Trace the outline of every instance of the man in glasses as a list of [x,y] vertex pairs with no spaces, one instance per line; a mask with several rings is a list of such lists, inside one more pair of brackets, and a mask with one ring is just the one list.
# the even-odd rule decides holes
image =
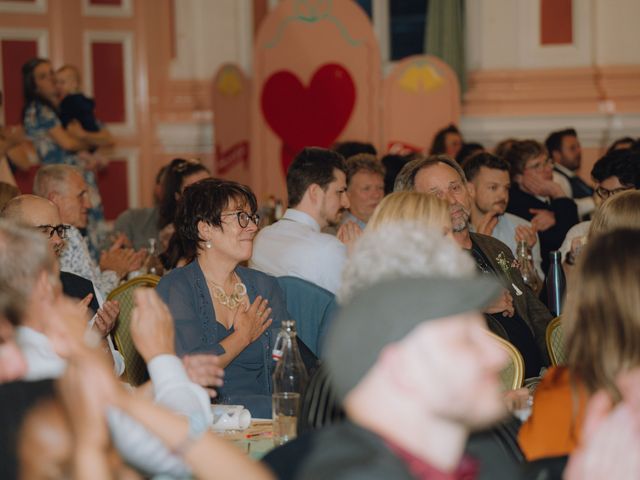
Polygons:
[[516,141],[505,154],[505,158],[510,164],[512,185],[510,192],[510,199],[506,211],[529,221],[539,235],[543,271],[547,273],[549,265],[549,252],[559,248],[569,229],[579,221],[577,207],[575,203],[557,183],[553,181],[553,162],[549,157],[544,146],[534,140]]
[[[7,204],[2,212],[3,217],[31,227],[40,232],[46,237],[57,263],[65,246],[65,239],[69,226],[62,223],[58,209],[52,202],[46,199],[32,195],[21,195],[13,199]],[[85,301],[95,315],[92,320],[93,328],[97,331],[112,355],[113,356],[115,374],[120,375],[124,372],[124,361],[120,353],[115,350],[109,335],[115,324],[119,311],[119,304],[113,300],[104,302],[96,294],[92,282],[75,274],[62,271],[58,269],[63,291],[66,295]],[[29,337],[23,341],[32,342]],[[30,332],[26,331],[27,338]]]
[[[599,159],[592,168],[591,175],[595,183],[595,192],[594,199],[597,208],[607,199],[618,193],[629,190],[640,189],[640,152],[629,150],[614,150]],[[586,238],[591,221],[585,221],[576,225],[569,230],[560,249],[564,258],[571,265],[575,258],[575,254]]]

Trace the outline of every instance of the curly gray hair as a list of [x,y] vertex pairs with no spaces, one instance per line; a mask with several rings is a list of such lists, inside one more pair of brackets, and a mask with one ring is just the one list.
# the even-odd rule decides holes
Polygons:
[[428,227],[421,223],[410,221],[399,221],[385,224],[374,230],[366,229],[358,241],[343,270],[341,287],[337,293],[338,303],[345,304],[357,293],[380,281],[404,278],[418,278],[435,276],[454,277],[467,277],[476,273],[475,264],[471,257],[461,250],[453,240],[443,236],[442,231]]

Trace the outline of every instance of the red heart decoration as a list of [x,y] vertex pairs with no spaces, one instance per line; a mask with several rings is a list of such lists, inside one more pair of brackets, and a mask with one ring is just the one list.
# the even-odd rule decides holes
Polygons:
[[295,155],[306,146],[330,147],[337,139],[347,124],[354,108],[356,96],[355,84],[347,70],[339,64],[325,64],[318,69],[312,77],[309,87],[305,87],[296,75],[289,71],[278,71],[271,75],[264,84],[261,96],[261,105],[263,116],[270,127],[282,141],[281,162],[285,174]]

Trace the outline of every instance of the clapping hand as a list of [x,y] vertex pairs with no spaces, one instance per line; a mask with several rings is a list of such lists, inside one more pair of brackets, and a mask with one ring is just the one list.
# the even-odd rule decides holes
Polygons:
[[183,363],[188,376],[195,383],[205,388],[212,398],[216,397],[217,393],[215,389],[210,387],[219,387],[223,385],[224,369],[219,366],[219,360],[217,356],[212,354],[194,354],[192,355],[187,355],[182,358]]
[[103,303],[102,307],[96,312],[95,321],[93,328],[99,333],[102,338],[104,338],[113,330],[119,313],[119,303],[114,300],[110,300]]
[[136,348],[147,364],[156,356],[164,354],[175,355],[175,336],[173,318],[168,308],[153,289],[147,288],[138,288],[134,293],[135,306],[132,312],[130,328],[133,341]]
[[529,212],[534,215],[531,221],[532,227],[537,231],[543,232],[555,226],[556,222],[555,215],[552,211],[544,209],[529,209]]
[[499,217],[499,213],[493,210],[491,210],[482,216],[478,224],[477,232],[486,235],[491,236],[498,222]]
[[245,311],[240,307],[238,311],[233,325],[235,330],[238,334],[243,336],[247,345],[258,339],[269,327],[272,323],[270,316],[272,310],[268,305],[268,300],[261,297],[257,296],[253,303]]
[[143,249],[137,252],[129,248],[122,248],[120,241],[116,241],[110,249],[102,253],[100,259],[100,270],[110,270],[116,272],[120,278],[124,277],[127,273],[138,270],[142,267],[148,253]]
[[356,223],[352,221],[348,221],[341,225],[338,230],[336,236],[342,243],[346,245],[350,253],[354,245],[358,238],[362,235],[363,231]]
[[513,304],[513,299],[511,295],[507,290],[503,290],[503,292],[494,303],[489,306],[485,309],[484,313],[492,314],[501,313],[505,317],[513,317],[515,310]]
[[517,225],[515,231],[515,238],[516,244],[524,240],[529,248],[533,248],[537,242],[538,239],[536,231],[533,227],[529,227],[524,225]]

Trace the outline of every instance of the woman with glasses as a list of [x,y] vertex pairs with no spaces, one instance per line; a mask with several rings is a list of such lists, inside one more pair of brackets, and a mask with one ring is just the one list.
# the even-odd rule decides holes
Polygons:
[[218,355],[225,372],[224,386],[218,390],[220,403],[246,405],[254,417],[271,417],[272,376],[274,365],[271,354],[280,322],[288,316],[283,295],[275,278],[260,272],[242,266],[252,255],[254,238],[258,229],[257,200],[249,187],[234,182],[212,179],[206,179],[185,188],[175,219],[177,236],[183,247],[187,265],[173,270],[162,278],[157,288],[158,292],[169,307],[175,320],[176,338],[176,350],[179,356],[194,353],[212,353]]

